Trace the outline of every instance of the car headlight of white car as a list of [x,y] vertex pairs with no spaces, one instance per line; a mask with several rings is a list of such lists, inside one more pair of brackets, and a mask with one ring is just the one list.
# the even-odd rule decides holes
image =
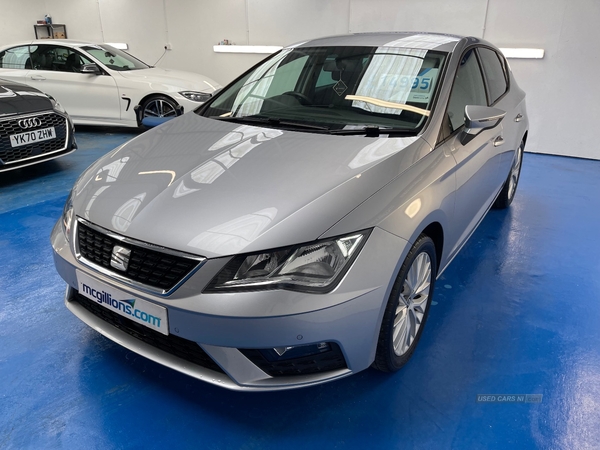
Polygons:
[[208,93],[199,92],[193,91],[183,91],[178,93],[187,99],[196,102],[204,102],[208,100],[212,97],[212,94]]
[[228,292],[232,290],[249,290],[282,289],[310,292],[328,292],[335,287],[352,264],[362,248],[368,237],[370,230],[366,230],[339,237],[313,242],[260,253],[247,254],[234,257],[217,275],[206,288],[205,292]]

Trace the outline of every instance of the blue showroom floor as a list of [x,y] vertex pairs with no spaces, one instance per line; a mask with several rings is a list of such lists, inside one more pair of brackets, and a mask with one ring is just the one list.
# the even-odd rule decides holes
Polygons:
[[[598,449],[600,440],[600,162],[526,153],[521,181],[513,207],[506,211],[492,211],[436,285],[435,300],[423,337],[411,363],[393,376],[369,370],[333,383],[293,391],[269,393],[236,393],[209,385],[163,367],[118,346],[77,320],[63,305],[64,284],[54,270],[49,239],[50,229],[59,217],[69,189],[81,171],[95,159],[135,135],[131,132],[86,129],[78,130],[79,151],[58,160],[0,176],[0,449],[115,449],[119,448],[236,449],[387,449],[412,448],[435,449]],[[526,402],[499,402],[514,394],[536,394]],[[478,401],[483,394],[496,395],[495,402]]]

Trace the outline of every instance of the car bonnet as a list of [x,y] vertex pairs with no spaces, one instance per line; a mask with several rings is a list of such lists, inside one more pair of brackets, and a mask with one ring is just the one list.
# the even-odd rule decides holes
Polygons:
[[118,234],[165,247],[209,257],[221,256],[289,245],[316,239],[340,219],[416,161],[428,145],[418,137],[399,138],[352,136],[334,136],[244,125],[204,118],[190,113],[143,134],[111,152],[91,166],[76,184],[73,197],[76,215]]
[[190,72],[180,71],[153,67],[151,68],[117,72],[122,76],[132,81],[140,81],[148,84],[150,89],[159,91],[173,87],[184,90],[188,90],[211,93],[222,86],[215,81],[202,75]]
[[8,115],[23,114],[47,110],[52,110],[52,104],[45,94],[34,88],[27,85],[0,80],[0,117]]

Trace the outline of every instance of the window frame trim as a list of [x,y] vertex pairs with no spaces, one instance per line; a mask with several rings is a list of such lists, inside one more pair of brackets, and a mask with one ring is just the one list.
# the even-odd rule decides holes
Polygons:
[[[459,61],[461,61],[465,54],[471,50],[475,50],[476,58],[483,81],[486,94],[486,100],[489,107],[494,106],[504,98],[511,91],[510,74],[508,63],[505,57],[494,48],[488,45],[477,43],[478,44],[473,44],[464,49],[460,56]],[[505,92],[492,103],[490,103],[490,97],[487,77],[484,70],[479,53],[479,48],[484,48],[493,51],[498,58],[502,68],[507,86]],[[434,149],[443,144],[453,137],[465,127],[463,125],[450,133],[445,137],[442,137],[443,130],[445,119],[447,114],[451,96],[454,88],[458,71],[458,67],[453,78],[449,96],[443,114],[443,121],[439,131]]]
[[[510,78],[507,69],[506,64],[506,60],[500,55],[498,51],[491,47],[486,45],[477,45],[476,48],[480,63],[480,67],[484,78],[484,82],[486,86],[486,90],[488,93],[488,106],[494,106],[505,97],[510,90]],[[503,72],[504,77],[505,81],[506,87],[505,91],[495,100],[491,104],[490,99],[489,84],[486,72],[485,71],[481,56],[479,54],[479,50],[483,48],[492,51],[497,57]]]

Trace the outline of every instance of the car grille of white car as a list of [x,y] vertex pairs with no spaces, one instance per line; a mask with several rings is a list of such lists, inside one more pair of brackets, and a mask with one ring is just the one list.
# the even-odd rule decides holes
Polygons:
[[[204,258],[193,259],[167,252],[161,252],[157,246],[152,249],[140,242],[136,244],[130,241],[124,241],[107,231],[102,233],[97,227],[84,224],[80,220],[77,226],[77,248],[80,260],[85,263],[94,265],[124,281],[129,281],[153,288],[160,293],[166,293],[173,289],[195,269]],[[131,252],[126,270],[120,271],[111,266],[111,257],[115,245],[124,246]]]
[[[0,166],[18,162],[27,159],[33,158],[64,149],[66,148],[67,130],[67,119],[59,114],[47,112],[39,114],[29,114],[20,116],[12,117],[8,119],[0,119]],[[13,148],[11,145],[10,136],[22,133],[26,131],[33,131],[44,128],[54,127],[56,134],[56,138],[31,144],[24,145]],[[19,121],[25,118],[38,118],[40,122],[39,125],[25,130],[19,125]]]

